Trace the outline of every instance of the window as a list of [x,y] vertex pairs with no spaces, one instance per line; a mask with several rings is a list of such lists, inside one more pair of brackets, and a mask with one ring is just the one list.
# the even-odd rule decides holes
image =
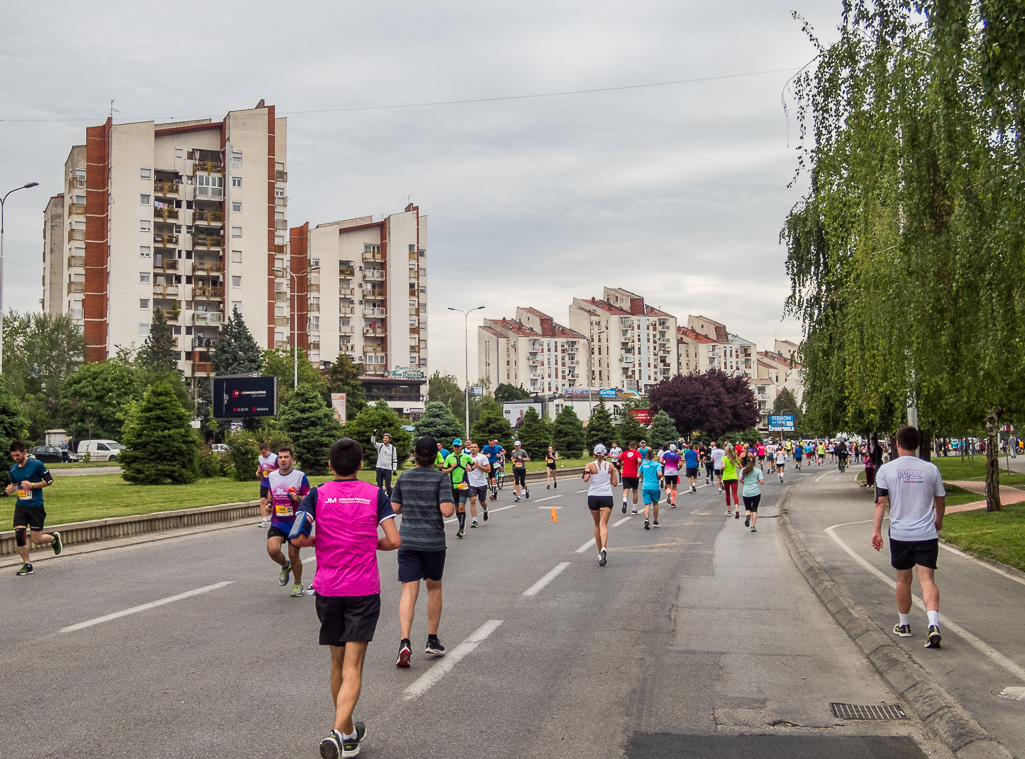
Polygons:
[[232,226],[231,231],[232,229],[232,238],[242,238],[242,226]]
[[148,194],[140,194],[140,204],[147,206],[151,204],[151,196]]
[[286,242],[285,241],[284,235],[283,235],[277,234],[279,235],[275,235],[275,244],[278,245],[282,245]]
[[223,197],[223,177],[218,175],[202,174],[197,174],[194,178],[195,191],[197,199],[201,199],[205,197],[214,198],[219,198]]
[[241,188],[242,184],[242,176],[231,176],[231,186],[234,188]]
[[231,156],[232,164],[232,168],[242,168],[242,152],[233,150]]
[[86,203],[86,196],[84,195],[76,195],[75,198],[74,202],[83,205]]
[[150,324],[146,323],[144,324],[139,324],[139,337],[148,337]]
[[151,246],[140,246],[140,257],[145,258],[151,258]]
[[316,315],[310,317],[310,329],[313,331],[319,331],[320,327],[320,317]]
[[150,232],[152,228],[152,224],[151,220],[147,219],[141,219],[140,222],[140,231],[146,232]]
[[285,317],[285,305],[275,305],[275,317]]
[[143,180],[150,180],[152,176],[152,170],[149,168],[140,168],[140,178]]
[[242,250],[231,250],[231,259],[232,263],[242,263]]
[[318,258],[313,258],[310,260],[310,264],[312,268],[315,268],[320,266],[320,259]]
[[285,187],[275,186],[275,198],[285,198]]
[[175,158],[178,159],[182,159],[183,157],[183,149],[181,148],[175,148]]
[[150,278],[150,272],[140,272],[140,280],[139,278],[140,283],[150,283],[151,279]]
[[241,276],[231,276],[232,284],[232,288],[241,288]]
[[232,201],[232,213],[242,213],[242,205],[241,201]]
[[150,299],[139,299],[139,309],[149,309],[150,305]]

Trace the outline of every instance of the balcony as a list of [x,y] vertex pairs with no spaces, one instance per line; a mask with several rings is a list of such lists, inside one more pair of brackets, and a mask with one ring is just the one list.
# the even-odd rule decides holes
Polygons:
[[85,283],[83,282],[67,282],[67,294],[79,294],[84,293],[85,289],[84,287]]
[[274,321],[274,325],[278,327],[287,327],[289,324],[289,318],[286,316],[275,316]]
[[202,248],[207,249],[222,248],[223,246],[224,238],[221,236],[198,235],[193,237],[193,249]]
[[195,312],[193,315],[193,324],[219,324],[223,323],[223,314],[219,312]]
[[385,291],[382,289],[363,289],[363,295],[364,299],[379,300],[385,299]]
[[154,184],[154,195],[164,197],[177,196],[180,191],[180,185],[178,182],[162,181],[156,181]]
[[194,169],[194,172],[215,173],[223,173],[224,169],[224,163],[220,160],[195,160],[193,165]]
[[307,307],[308,313],[320,313],[320,303],[309,303]]
[[287,182],[287,172],[282,170],[276,170],[275,173],[275,182]]
[[[171,309],[164,312],[165,321],[175,323],[179,320],[181,312],[177,309]],[[177,338],[175,338],[175,349],[179,348],[178,347]]]
[[290,346],[288,340],[279,340],[274,342],[274,350],[288,350]]
[[193,362],[192,365],[194,375],[206,374],[208,375],[213,373],[212,363],[208,362]]
[[179,271],[179,266],[180,262],[178,260],[165,258],[164,259],[158,258],[154,264],[154,270],[167,272],[172,271],[176,272]]
[[153,293],[155,297],[175,297],[179,295],[179,287],[175,284],[163,284],[153,283]]
[[346,315],[350,316],[355,314],[355,308],[352,306],[341,306],[339,309],[339,315]]
[[379,338],[384,338],[388,332],[384,329],[380,329],[368,327],[363,327],[362,333],[364,337]]
[[277,230],[287,230],[287,220],[283,219],[275,219],[275,224],[274,228]]
[[86,211],[86,207],[85,204],[77,203],[70,203],[68,206],[68,211],[69,215],[85,215]]
[[339,293],[340,297],[346,297],[351,298],[355,297],[355,288],[340,288]]
[[275,197],[275,206],[281,208],[287,207],[287,197]]
[[84,320],[84,309],[69,309],[68,314],[69,318],[73,320]]
[[321,291],[319,282],[314,283],[309,283],[307,286],[307,292],[311,294],[319,294]]
[[287,253],[287,246],[284,244],[275,244],[273,247],[273,252],[278,255],[283,255]]
[[179,241],[179,234],[163,233],[154,233],[153,238],[154,244],[162,246],[176,246]]
[[635,356],[627,354],[620,357],[620,363],[627,365],[633,365],[635,362]]
[[161,220],[179,219],[179,209],[175,208],[166,208],[154,207],[153,210],[154,219]]
[[384,308],[369,306],[365,306],[362,310],[364,317],[368,318],[373,317],[380,317],[382,318],[386,316],[386,309]]
[[289,293],[281,291],[279,292],[275,292],[275,296],[274,301],[280,303],[287,302],[289,299]]
[[211,299],[222,298],[224,295],[224,286],[202,286],[198,285],[193,287],[193,298],[206,298]]
[[220,273],[224,271],[224,264],[218,261],[202,261],[196,260],[193,265],[193,270],[194,274],[199,275],[206,273]]
[[222,211],[199,210],[195,210],[193,214],[193,224],[205,223],[216,224],[223,224],[224,219],[224,215]]
[[68,183],[69,188],[86,188],[86,181],[85,176],[81,177],[71,176]]
[[353,325],[340,325],[337,332],[341,335],[351,335],[355,334],[355,329]]
[[383,262],[384,260],[383,254],[379,251],[364,251],[362,254],[362,260],[365,262]]
[[379,364],[368,364],[364,359],[363,370],[363,375],[374,376],[380,376],[386,374],[387,371],[385,365]]
[[74,268],[78,267],[80,268],[85,266],[85,257],[81,255],[69,255],[67,258],[67,264],[68,268]]
[[353,277],[355,273],[354,269],[350,267],[339,267],[339,277]]
[[385,272],[380,270],[368,270],[364,272],[364,281],[370,281],[383,282],[386,278]]
[[85,229],[69,229],[67,238],[68,242],[77,241],[85,241]]

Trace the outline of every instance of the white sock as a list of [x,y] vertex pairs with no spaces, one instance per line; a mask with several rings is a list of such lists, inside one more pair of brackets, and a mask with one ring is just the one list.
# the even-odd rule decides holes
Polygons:
[[[343,740],[355,740],[358,735],[357,731],[355,730],[350,734],[346,734],[342,733]],[[342,731],[337,731],[340,733]]]
[[910,614],[898,613],[899,623],[902,627],[910,624]]
[[939,626],[939,618],[938,611],[927,611],[928,620],[929,626]]

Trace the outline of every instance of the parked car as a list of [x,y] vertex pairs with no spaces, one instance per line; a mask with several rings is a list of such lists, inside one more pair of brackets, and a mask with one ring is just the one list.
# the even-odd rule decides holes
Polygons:
[[218,454],[227,453],[229,452],[229,447],[224,444],[213,444],[211,447],[211,451]]
[[117,462],[118,454],[124,447],[119,443],[112,440],[83,440],[78,443],[77,454],[83,458],[85,454],[89,454],[91,461],[100,461]]
[[76,462],[79,458],[69,451],[63,451],[58,447],[50,445],[34,446],[29,452],[33,457],[42,462],[47,463],[62,463],[71,460]]

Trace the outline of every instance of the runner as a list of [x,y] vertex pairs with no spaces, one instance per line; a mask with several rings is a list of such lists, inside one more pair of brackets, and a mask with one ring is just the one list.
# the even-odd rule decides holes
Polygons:
[[5,488],[8,495],[18,493],[14,508],[13,526],[15,534],[16,549],[23,563],[15,575],[22,576],[33,574],[34,570],[30,561],[27,531],[32,544],[39,546],[50,546],[56,556],[62,551],[61,533],[45,534],[43,530],[46,517],[42,489],[53,484],[53,479],[45,465],[37,459],[28,459],[25,446],[20,440],[13,440],[10,445],[9,452],[15,464],[9,468],[10,484]]
[[621,471],[621,462],[620,460],[623,450],[619,447],[618,443],[613,442],[608,454],[608,459],[617,470],[617,472]]
[[403,516],[398,532],[402,544],[398,552],[398,578],[402,588],[399,615],[401,641],[396,667],[409,668],[412,653],[410,635],[421,580],[426,581],[427,597],[428,634],[425,654],[443,656],[445,649],[438,637],[442,604],[442,580],[446,556],[444,519],[455,513],[450,480],[431,466],[436,444],[433,437],[425,436],[418,439],[413,449],[416,468],[403,473],[395,484],[391,499],[391,505],[395,513]]
[[300,470],[293,468],[293,450],[289,447],[281,447],[277,453],[278,469],[269,473],[269,490],[271,502],[272,515],[268,532],[267,551],[271,559],[281,567],[278,581],[281,586],[287,585],[290,572],[293,578],[292,597],[301,597],[305,591],[302,582],[303,566],[300,557],[300,546],[290,541],[288,547],[288,559],[283,555],[282,548],[294,523],[298,505],[310,491],[310,484],[305,474]]
[[792,452],[792,448],[793,444],[789,439],[784,442],[784,449],[786,457],[789,458]]
[[723,465],[723,458],[725,454],[724,449],[720,447],[716,441],[711,441],[711,456],[719,493],[723,493],[723,477],[722,473]]
[[815,450],[813,443],[810,440],[804,447],[805,461],[808,465],[809,469],[814,460]]
[[778,475],[779,483],[782,484],[783,482],[786,459],[784,449],[780,448],[776,450],[775,461],[775,467]]
[[[314,547],[317,561],[316,606],[320,623],[319,644],[331,647],[331,692],[335,710],[333,730],[320,744],[320,755],[325,759],[357,756],[367,733],[363,722],[353,722],[352,716],[360,694],[363,665],[368,645],[375,633],[380,611],[380,581],[376,552],[395,550],[401,545],[391,504],[381,489],[357,479],[363,456],[362,448],[357,441],[345,437],[331,445],[328,462],[336,478],[309,492],[301,507],[315,524],[315,535],[300,533],[290,541],[290,548]],[[434,446],[426,454],[428,463],[434,460]],[[378,536],[379,525],[384,531],[383,537]],[[271,475],[273,489],[276,475]]]
[[626,513],[629,493],[632,489],[632,514],[637,514],[638,492],[638,469],[642,460],[635,441],[629,441],[628,448],[620,457],[623,487],[623,499],[622,512]]
[[802,443],[798,442],[794,447],[794,452],[795,470],[800,472],[801,468],[802,460],[804,453],[804,448]]
[[641,457],[641,461],[647,460],[648,447],[645,440],[641,440],[637,448],[638,452]]
[[488,484],[491,490],[491,500],[497,500],[498,490],[497,471],[500,458],[505,451],[496,438],[492,438],[482,451],[488,458],[489,465],[488,478]]
[[848,449],[846,443],[841,439],[835,446],[834,452],[838,464],[838,468],[841,473],[846,470],[848,457]]
[[270,524],[269,482],[268,474],[278,468],[277,455],[270,452],[269,443],[260,443],[260,453],[256,475],[261,478],[260,483],[260,495],[262,520],[257,527],[268,528]]
[[816,454],[817,452],[817,462],[820,467],[823,464],[825,460],[826,449],[824,444],[820,440],[817,444]]
[[757,444],[756,449],[758,459],[758,463],[759,467],[763,467],[766,455],[766,447],[763,441],[760,440]]
[[938,554],[938,532],[942,527],[945,510],[945,491],[939,470],[934,464],[917,459],[916,453],[922,440],[918,428],[906,426],[896,432],[898,458],[880,467],[876,474],[876,497],[871,545],[878,551],[882,548],[881,526],[888,499],[890,512],[889,536],[890,540],[891,564],[897,571],[896,597],[899,617],[893,633],[901,637],[911,637],[910,616],[912,605],[912,591],[913,571],[916,566],[928,619],[925,648],[939,648],[941,643],[939,624],[939,591],[935,583]]
[[470,456],[472,460],[468,467],[467,477],[471,515],[471,528],[478,528],[477,515],[477,504],[481,505],[483,521],[488,521],[487,495],[488,495],[487,478],[490,468],[488,457],[481,452],[477,443],[470,443]]
[[828,441],[827,450],[831,463],[836,463],[836,444],[832,441]]
[[711,455],[711,450],[707,444],[701,443],[699,450],[699,461],[704,466],[705,472],[705,485],[711,484],[715,476],[714,465]]
[[760,486],[764,484],[764,477],[762,469],[756,466],[754,457],[749,454],[742,461],[742,476],[743,484],[742,495],[745,507],[745,527],[750,527],[751,532],[756,532],[756,525],[761,494]]
[[686,474],[689,484],[689,493],[696,493],[696,484],[699,468],[698,470],[699,455],[695,444],[690,444],[684,450]]
[[469,496],[469,485],[467,479],[467,468],[472,462],[471,457],[462,450],[462,439],[456,438],[452,442],[453,452],[446,459],[443,473],[450,475],[453,493],[453,502],[456,506],[458,523],[457,538],[464,538],[465,514],[466,503]]
[[730,516],[731,494],[735,510],[735,518],[739,519],[738,478],[739,459],[735,450],[732,446],[727,445],[725,449],[725,455],[722,462],[723,466],[721,474],[723,487],[725,491],[726,507],[726,515]]
[[520,441],[516,440],[514,443],[514,449],[510,456],[513,463],[514,485],[515,502],[520,502],[520,493],[519,489],[522,485],[524,492],[524,497],[529,500],[529,490],[527,487],[525,478],[526,474],[525,463],[532,460],[526,450],[522,449]]
[[375,446],[377,451],[376,472],[377,487],[384,487],[386,494],[390,497],[392,489],[392,476],[398,472],[398,460],[396,448],[391,443],[391,437],[389,433],[384,433],[381,443],[376,442],[377,429],[375,429],[370,439],[371,443]]
[[556,463],[559,457],[552,446],[549,445],[545,460],[546,462],[546,489],[551,489],[553,482],[557,490],[556,467]]
[[679,473],[680,465],[683,459],[677,451],[677,444],[670,444],[668,451],[662,454],[661,461],[663,468],[663,475],[667,493],[667,501],[671,508],[677,508]]
[[583,479],[588,485],[588,508],[594,522],[594,536],[599,556],[598,565],[604,567],[607,563],[608,523],[614,503],[613,488],[617,485],[618,475],[615,469],[605,458],[607,451],[604,445],[598,443],[593,450],[596,461],[590,462],[585,466]]
[[649,505],[651,509],[652,523],[655,528],[659,528],[658,515],[658,506],[661,494],[662,465],[656,459],[654,450],[649,447],[646,460],[640,465],[639,470],[642,486],[644,521],[644,530],[650,529],[649,520]]

